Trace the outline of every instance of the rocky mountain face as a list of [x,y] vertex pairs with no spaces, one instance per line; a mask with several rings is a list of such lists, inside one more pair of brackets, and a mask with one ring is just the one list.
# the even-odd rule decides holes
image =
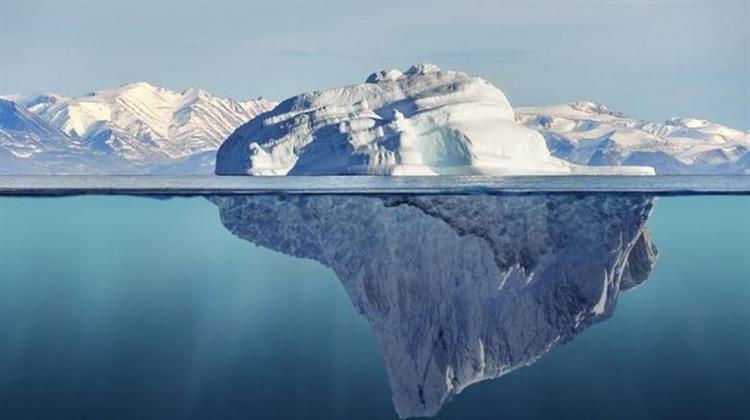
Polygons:
[[219,196],[210,198],[218,207],[223,225],[236,236],[258,245],[294,256],[313,259],[335,271],[357,310],[366,318],[381,348],[397,412],[401,417],[430,416],[438,413],[442,406],[465,388],[480,381],[495,378],[532,363],[556,347],[570,341],[592,324],[607,319],[614,311],[618,294],[645,281],[653,268],[657,254],[645,225],[655,200],[648,196],[566,195],[504,196]]

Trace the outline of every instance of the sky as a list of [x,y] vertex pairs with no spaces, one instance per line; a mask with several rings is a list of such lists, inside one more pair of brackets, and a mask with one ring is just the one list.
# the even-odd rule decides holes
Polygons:
[[144,81],[178,90],[196,85],[214,94],[241,99],[261,96],[278,100],[306,91],[361,82],[372,72],[388,68],[405,68],[422,61],[482,76],[504,91],[514,106],[552,104],[580,100],[594,100],[639,118],[661,121],[674,116],[705,118],[737,128],[750,129],[750,0],[726,1],[530,1],[526,2],[460,1],[359,1],[178,2],[49,2],[0,0],[0,94],[25,94],[48,91],[74,96],[135,81]]

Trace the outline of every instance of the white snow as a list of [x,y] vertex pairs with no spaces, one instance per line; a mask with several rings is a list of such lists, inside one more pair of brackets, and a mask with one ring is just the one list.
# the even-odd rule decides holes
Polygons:
[[[278,104],[264,99],[241,101],[217,97],[195,87],[177,92],[142,81],[72,99],[51,92],[31,95],[1,95],[0,99],[18,104],[21,108],[5,107],[0,118],[0,174],[142,174],[153,173],[206,174],[214,171],[211,155],[237,127],[246,124],[227,141],[219,155],[222,167],[218,173],[262,175],[305,174],[380,174],[403,175],[464,174],[516,175],[520,174],[643,174],[643,166],[655,168],[657,174],[750,174],[750,133],[698,118],[672,118],[663,123],[641,121],[591,101],[551,106],[512,109],[503,92],[480,78],[427,65],[416,65],[408,71],[386,70],[371,74],[363,84],[300,95]],[[268,110],[260,119],[248,121]]]
[[600,173],[653,174],[651,168],[584,168],[552,156],[540,134],[515,122],[515,114],[504,93],[483,79],[460,72],[443,70],[432,64],[418,64],[403,73],[397,70],[387,70],[371,74],[365,83],[303,94],[283,101],[273,110],[254,119],[238,129],[226,140],[218,152],[216,173],[222,175],[339,175],[344,174],[423,175],[472,174],[495,175]]
[[126,84],[118,88],[99,91],[83,97],[61,101],[41,111],[40,115],[71,136],[94,148],[110,150],[126,159],[180,159],[197,153],[213,150],[238,126],[260,113],[272,108],[273,102],[261,99],[243,102],[213,96],[202,90],[193,88],[178,92],[144,82]]
[[[224,139],[237,127],[260,113],[273,108],[274,102],[263,99],[239,101],[214,96],[200,89],[192,88],[179,92],[141,82],[95,92],[79,98],[68,98],[52,93],[29,95],[6,95],[0,98],[16,103],[20,110],[6,106],[6,115],[0,115],[0,153],[6,148],[5,160],[0,167],[0,173],[55,174],[88,173],[92,174],[197,173],[212,174],[215,151]],[[14,129],[6,123],[19,118],[34,122],[22,130]]]
[[46,122],[17,102],[6,99],[0,98],[0,155],[26,160],[38,153],[47,152],[58,152],[77,149],[77,145],[73,142],[63,133]]
[[584,165],[644,165],[653,166],[659,174],[690,173],[750,173],[750,133],[700,119],[690,118],[672,118],[662,124],[638,120],[593,102],[578,102],[569,104],[541,107],[518,108],[516,120],[528,127],[540,131],[544,135],[553,154],[574,163]]

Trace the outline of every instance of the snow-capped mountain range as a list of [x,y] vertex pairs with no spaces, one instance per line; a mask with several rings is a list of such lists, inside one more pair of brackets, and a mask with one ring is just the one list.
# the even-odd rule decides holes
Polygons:
[[[276,103],[263,99],[240,101],[215,96],[197,88],[190,88],[179,92],[141,82],[96,92],[77,98],[68,98],[55,94],[44,94],[25,97],[16,95],[0,97],[0,155],[4,158],[2,162],[16,160],[13,171],[26,168],[26,172],[56,173],[45,167],[53,166],[65,173],[107,172],[120,173],[145,173],[171,166],[180,167],[185,171],[201,171],[201,167],[193,167],[188,163],[209,161],[212,168],[213,158],[205,159],[204,155],[212,155],[237,126],[274,107]],[[60,168],[60,154],[69,154],[71,162],[89,161],[90,165],[71,165],[69,169]],[[2,165],[0,173],[7,172],[4,168],[11,165]],[[103,168],[100,162],[109,162]]]
[[582,165],[640,165],[653,167],[658,174],[750,174],[750,132],[738,130],[704,120],[692,118],[672,118],[663,123],[658,123],[639,120],[594,102],[577,102],[555,106],[516,108],[516,120],[526,126],[542,133],[552,154],[560,158]]
[[[216,152],[225,140],[239,127],[265,112],[264,120],[274,126],[289,124],[300,119],[300,109],[294,109],[296,116],[274,109],[279,103],[264,99],[241,101],[214,96],[198,88],[175,91],[141,81],[73,98],[52,94],[0,96],[0,174],[211,174],[214,170]],[[552,156],[580,166],[651,166],[659,174],[750,174],[750,133],[700,119],[674,118],[662,123],[642,121],[593,102],[580,102],[544,107],[512,108],[505,102],[498,105],[519,124],[541,133]],[[437,75],[456,72],[421,71],[419,86],[412,86],[423,94],[424,86],[435,86],[447,94],[434,96],[434,101],[476,96],[481,83],[443,83]],[[361,125],[363,115],[381,126],[384,139],[397,131],[414,131],[414,122],[408,113],[398,121],[394,112],[383,124],[375,110],[353,109],[358,119],[348,126],[348,136],[373,131]],[[371,99],[371,90],[378,86],[413,87],[395,80],[405,74],[394,70],[374,74],[359,95]],[[333,131],[342,127],[337,119],[353,117],[332,106],[337,98],[325,97],[328,106],[303,114],[309,116],[323,115],[323,125]],[[457,108],[447,119],[453,125],[461,116],[460,132],[483,130],[466,126],[476,118],[461,101],[442,108]],[[426,115],[430,121],[444,114],[437,102],[430,105],[424,97],[404,98],[398,103],[412,103],[429,109]],[[487,149],[487,142],[465,142],[467,147],[482,149],[482,155],[496,158],[512,145],[500,138],[501,150]],[[432,159],[434,151],[419,147],[418,141],[405,145]],[[299,101],[315,97],[314,93],[295,97]],[[272,117],[277,114],[290,119],[287,123]],[[297,102],[284,101],[280,106],[298,106]],[[478,104],[487,109],[495,109],[480,99]],[[323,91],[330,93],[343,92],[346,88]],[[355,152],[346,159],[362,159]],[[420,140],[420,134],[411,140]]]
[[47,151],[59,151],[78,148],[79,144],[71,139],[61,130],[40,117],[22,103],[18,103],[6,100],[0,100],[0,112],[2,128],[0,132],[0,144],[5,152],[20,158],[27,158],[39,153]]

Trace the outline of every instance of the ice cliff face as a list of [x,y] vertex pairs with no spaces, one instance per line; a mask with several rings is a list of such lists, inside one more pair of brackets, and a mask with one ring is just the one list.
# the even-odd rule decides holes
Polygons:
[[[216,173],[222,175],[341,175],[356,174],[399,175],[487,174],[492,175],[523,174],[565,174],[586,170],[551,156],[541,135],[516,123],[514,112],[504,94],[485,80],[460,72],[442,70],[433,65],[423,64],[411,67],[405,74],[395,69],[373,74],[362,84],[308,93],[287,99],[271,111],[260,115],[235,131],[222,145],[217,154]],[[649,173],[646,169],[620,168],[614,172]]]
[[560,158],[582,165],[644,165],[653,167],[658,174],[750,174],[750,133],[734,129],[704,120],[691,118],[673,118],[663,123],[648,122],[635,119],[596,103],[588,102],[577,102],[563,105],[517,109],[517,121],[542,133],[552,154]]
[[284,196],[227,196],[210,198],[218,205],[224,226],[242,239],[291,255],[318,261],[336,272],[356,308],[367,318],[380,346],[385,362],[397,412],[402,417],[435,415],[448,400],[473,383],[500,376],[533,362],[558,345],[566,343],[590,325],[611,316],[619,292],[643,282],[650,273],[657,255],[645,226],[654,199],[642,196],[550,196]]

